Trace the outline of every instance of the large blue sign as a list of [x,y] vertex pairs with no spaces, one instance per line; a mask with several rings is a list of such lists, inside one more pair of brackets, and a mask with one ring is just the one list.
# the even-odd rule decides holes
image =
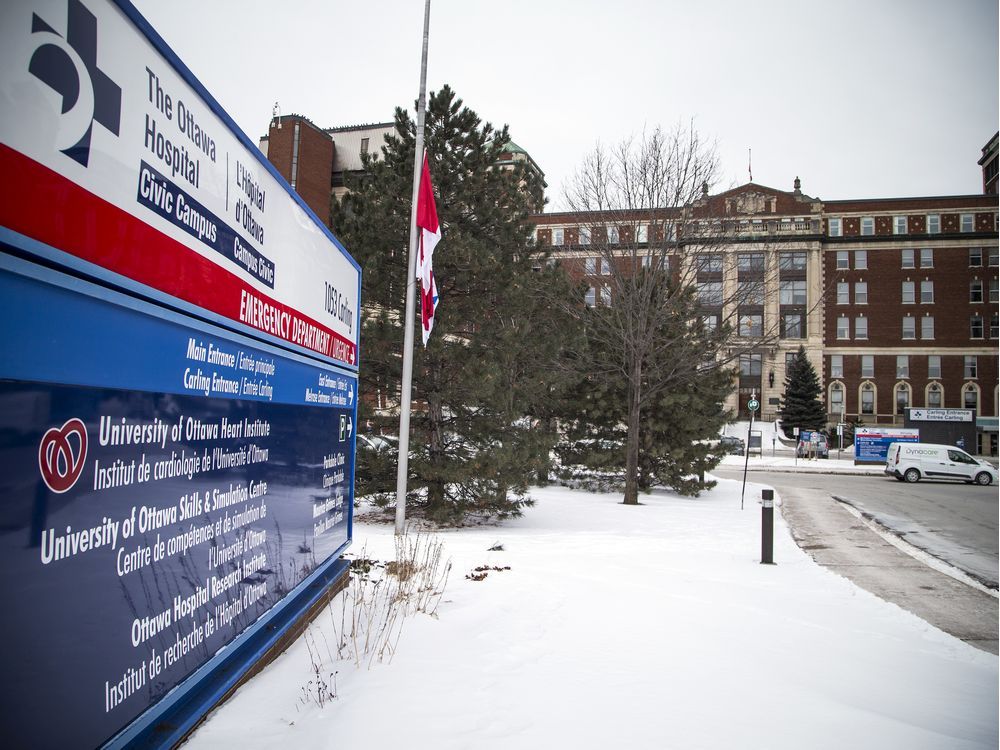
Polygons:
[[904,428],[890,428],[866,427],[855,430],[855,463],[885,463],[889,446],[892,442],[919,442],[919,430]]
[[[0,673],[12,688],[0,704],[0,726],[10,746],[89,747],[101,744],[198,669],[348,543],[351,524],[356,378],[206,326],[195,328],[150,306],[0,254],[0,319],[4,322],[0,388],[0,494],[4,499],[0,537],[0,573],[11,607],[0,623]],[[51,721],[52,706],[59,706],[60,721]]]

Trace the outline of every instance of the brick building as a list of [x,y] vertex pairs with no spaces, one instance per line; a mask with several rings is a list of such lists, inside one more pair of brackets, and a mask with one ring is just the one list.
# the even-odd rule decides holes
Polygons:
[[[688,253],[684,236],[675,237],[677,269],[697,285],[708,315],[731,320],[751,338],[763,333],[769,343],[739,357],[738,379],[726,406],[743,415],[750,392],[760,397],[762,419],[774,419],[783,389],[787,362],[802,345],[822,380],[830,423],[902,424],[905,407],[975,408],[982,452],[997,454],[998,376],[998,258],[997,139],[996,135],[982,148],[983,195],[821,201],[803,193],[797,177],[790,192],[751,183],[717,195],[705,194],[683,212],[662,211],[650,224],[650,214],[585,215],[541,212],[535,216],[537,242],[551,246],[569,275],[588,282],[587,304],[612,304],[606,261],[594,250],[598,240],[625,248],[663,241],[663,228],[707,219],[728,238],[723,252],[711,258]],[[393,124],[387,123],[323,129],[298,114],[274,117],[260,148],[321,219],[329,224],[330,196],[342,194],[345,174],[361,170],[361,153],[378,153]],[[522,161],[544,178],[535,161],[513,142],[496,166],[503,169]],[[756,283],[762,291],[757,299],[738,298],[737,290]]]
[[[345,180],[348,175],[362,174],[362,154],[380,155],[386,137],[395,133],[395,125],[391,122],[338,127],[322,129],[301,115],[291,114],[272,118],[267,136],[260,138],[259,145],[262,152],[323,222],[329,226],[331,195],[338,199],[346,193]],[[540,178],[540,185],[544,188],[544,174],[527,152],[512,141],[506,145],[497,163],[497,169],[513,169],[515,164],[523,163]],[[541,191],[532,197],[536,207],[540,209],[544,204],[544,195]]]
[[[905,407],[975,408],[980,430],[980,451],[997,453],[998,377],[998,268],[997,197],[992,195],[823,201],[804,195],[797,180],[789,193],[752,183],[702,200],[667,219],[681,227],[701,216],[712,217],[728,239],[721,255],[684,276],[697,285],[708,313],[732,319],[749,338],[771,335],[767,345],[740,357],[738,383],[726,406],[742,413],[751,391],[761,398],[763,419],[775,418],[788,362],[802,345],[822,380],[830,424],[843,420],[867,424],[902,425]],[[595,231],[602,242],[619,243],[623,248],[660,241],[640,217],[619,214],[602,229],[600,216],[554,213],[535,216],[538,242],[551,248],[573,278],[588,282],[587,304],[611,304],[608,263],[593,247]],[[676,243],[677,264],[699,263],[697,248],[688,253],[682,231]],[[756,278],[764,290],[759,299],[749,300],[733,293]]]

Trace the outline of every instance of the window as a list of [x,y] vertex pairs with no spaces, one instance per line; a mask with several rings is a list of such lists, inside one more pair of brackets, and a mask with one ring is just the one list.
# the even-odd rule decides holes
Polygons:
[[984,338],[984,322],[982,316],[978,315],[973,315],[970,319],[970,338],[975,339],[980,339]]
[[779,300],[781,305],[788,305],[792,304],[799,305],[804,305],[806,302],[806,281],[780,281]]
[[697,285],[697,296],[702,305],[709,306],[717,306],[722,304],[723,294],[723,283],[720,281],[709,281],[707,282],[699,282]]
[[928,214],[926,217],[926,232],[929,234],[935,234],[940,233],[940,214]]
[[854,291],[855,293],[855,304],[861,305],[868,303],[867,296],[868,295],[867,282],[856,282]]
[[837,304],[843,304],[845,305],[850,303],[850,288],[848,282],[837,282]]
[[837,339],[849,339],[850,335],[849,318],[842,316],[837,319]]
[[988,266],[994,268],[1000,266],[1000,249],[994,247],[988,249]]
[[606,228],[607,242],[611,244],[617,244],[619,241],[619,228],[616,226],[609,226]]
[[785,352],[785,365],[786,371],[790,367],[792,363],[797,357],[797,352]]
[[915,268],[915,262],[914,251],[911,247],[906,249],[902,249],[901,254],[902,261],[901,266],[904,269],[910,269]]
[[779,255],[779,271],[805,271],[807,264],[807,254],[804,252],[786,252]]
[[742,253],[737,256],[738,271],[742,274],[747,273],[759,274],[764,272],[765,264],[764,253]]
[[896,378],[909,378],[909,366],[908,362],[909,358],[908,355],[898,355],[896,359]]
[[360,154],[367,154],[369,149],[369,138],[362,138],[360,144]]
[[965,213],[960,215],[960,232],[974,232],[974,215],[970,213]]
[[842,237],[842,218],[828,218],[828,235],[832,237]]
[[737,297],[739,304],[744,305],[758,306],[763,304],[764,294],[764,285],[762,281],[758,280],[753,280],[749,281],[739,281],[737,287]]
[[874,377],[874,355],[861,355],[861,377]]
[[839,250],[836,254],[836,268],[840,270],[850,269],[849,260],[849,252],[844,250]]
[[589,227],[580,227],[578,235],[579,244],[585,246],[590,245],[591,241],[591,231]]
[[998,294],[998,279],[994,277],[989,282],[989,302],[994,303],[998,302],[998,297],[1000,297]]
[[920,298],[921,304],[929,304],[934,302],[934,290],[933,281],[927,280],[922,280],[920,284]]
[[916,338],[916,329],[915,318],[912,316],[904,316],[902,320],[902,338],[905,340],[911,340]]
[[893,222],[893,233],[897,235],[907,234],[908,230],[907,220],[907,216],[895,216]]
[[564,243],[564,229],[560,228],[555,228],[557,229],[553,229],[552,240],[552,244],[555,246],[562,246]]
[[746,314],[739,317],[739,335],[745,337],[761,337],[763,334],[763,316],[759,314]]
[[874,217],[861,217],[861,234],[864,236],[874,235],[875,226]]
[[875,412],[875,394],[874,385],[867,383],[861,387],[861,412],[865,415],[873,415]]
[[911,281],[902,281],[902,304],[913,304],[915,301],[915,282]]
[[974,280],[970,282],[970,295],[969,299],[970,303],[981,303],[984,301],[983,290],[983,284],[981,280]]
[[941,355],[928,355],[928,378],[941,378]]
[[855,270],[867,270],[868,267],[867,262],[867,250],[857,250],[854,252],[855,256]]
[[585,295],[585,303],[587,307],[594,307],[596,303],[596,291],[594,287],[589,287]]
[[601,302],[603,306],[610,307],[611,305],[611,290],[609,286],[601,286]]
[[963,406],[967,409],[972,409],[978,416],[978,390],[973,387],[963,391]]
[[589,275],[594,275],[596,272],[596,258],[592,257],[587,257],[584,262],[585,268],[585,273]]
[[943,394],[940,386],[936,384],[931,384],[927,389],[927,393],[926,404],[927,408],[941,408],[943,401]]
[[760,376],[762,371],[762,355],[758,354],[741,354],[739,359],[740,371],[741,376]]
[[982,248],[975,247],[973,248],[969,248],[969,267],[983,267],[983,259]]
[[780,333],[782,338],[793,339],[799,339],[804,338],[805,322],[803,313],[786,313],[782,315],[781,325],[782,329]]
[[993,312],[990,321],[990,329],[989,334],[991,339],[995,339],[1000,338],[1000,313]]
[[845,410],[844,407],[844,393],[843,386],[838,383],[833,383],[830,388],[830,413],[843,414]]
[[716,331],[719,325],[719,314],[702,315],[702,321],[706,331]]
[[610,275],[610,264],[607,259],[602,257],[600,261],[600,275]]
[[843,355],[830,355],[830,378],[843,378]]
[[902,415],[905,414],[905,409],[909,407],[910,397],[910,388],[905,384],[898,384],[895,389],[895,396],[896,414]]
[[863,340],[868,338],[868,321],[866,317],[862,316],[855,317],[855,339],[861,339]]
[[934,318],[931,316],[926,316],[921,319],[921,339],[928,340],[934,340]]
[[963,377],[967,379],[977,379],[977,357],[974,355],[966,355],[964,358],[964,368]]
[[704,254],[696,256],[697,269],[699,273],[721,273],[723,270],[723,259],[721,255],[713,255]]
[[933,248],[922,248],[920,251],[920,268],[934,268],[933,257]]

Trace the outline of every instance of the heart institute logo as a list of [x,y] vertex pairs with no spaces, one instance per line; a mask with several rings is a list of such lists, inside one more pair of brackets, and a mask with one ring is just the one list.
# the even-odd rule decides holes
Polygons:
[[29,72],[52,89],[61,99],[61,118],[58,141],[61,151],[84,167],[88,167],[93,123],[98,123],[115,136],[119,135],[121,108],[121,89],[97,64],[97,18],[78,0],[69,0],[67,27],[65,37],[36,14],[32,14],[32,35],[37,45],[29,63]]
[[61,494],[72,488],[78,480],[84,466],[87,452],[88,437],[85,424],[79,418],[73,418],[64,423],[63,427],[49,429],[42,438],[39,448],[39,468],[43,480],[52,492]]

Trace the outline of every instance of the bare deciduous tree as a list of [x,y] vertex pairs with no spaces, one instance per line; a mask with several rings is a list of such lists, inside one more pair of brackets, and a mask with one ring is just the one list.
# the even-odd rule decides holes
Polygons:
[[777,289],[778,259],[767,254],[762,243],[740,244],[738,223],[727,218],[707,192],[718,176],[718,160],[713,145],[705,143],[692,126],[679,126],[669,132],[658,129],[609,148],[598,146],[584,161],[565,193],[565,201],[579,224],[572,242],[589,257],[584,273],[594,281],[582,306],[577,299],[566,302],[584,321],[590,345],[585,366],[590,377],[619,379],[627,385],[625,504],[637,504],[641,414],[646,406],[670,388],[680,387],[707,370],[732,367],[741,355],[778,343],[779,325],[764,326],[765,294]]

